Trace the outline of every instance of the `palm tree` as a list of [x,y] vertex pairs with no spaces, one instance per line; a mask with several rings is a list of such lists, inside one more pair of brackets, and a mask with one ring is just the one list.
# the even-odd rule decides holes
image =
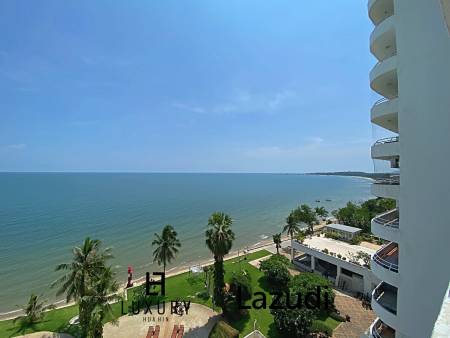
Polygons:
[[235,235],[231,228],[232,220],[230,216],[221,212],[214,212],[208,220],[208,227],[205,233],[207,246],[212,253],[214,257],[214,300],[216,304],[223,308],[224,306],[224,277],[223,260],[225,255],[228,254],[231,249],[234,238],[235,240]]
[[328,216],[328,211],[322,206],[320,207],[315,207],[315,211],[316,215],[322,218],[324,218]]
[[274,242],[276,246],[277,254],[279,254],[279,248],[281,248],[281,233],[277,233],[279,234],[274,234],[273,237],[273,242]]
[[89,295],[91,286],[97,281],[99,277],[105,269],[106,260],[113,258],[109,248],[101,250],[101,241],[97,240],[93,240],[87,237],[84,242],[82,247],[74,247],[72,251],[73,255],[72,262],[60,264],[56,267],[56,271],[64,270],[68,272],[63,276],[51,284],[52,286],[61,285],[57,292],[57,296],[66,293],[66,302],[74,300],[78,303],[79,309],[79,319],[81,330],[81,336],[86,337],[88,333],[90,317],[93,309],[92,304],[87,301],[87,296]]
[[286,224],[283,228],[283,232],[286,232],[291,238],[291,261],[293,261],[294,257],[293,241],[294,237],[295,234],[300,231],[299,224],[295,217],[294,211],[291,211],[291,212],[286,219]]
[[315,213],[313,209],[309,206],[305,204],[302,204],[302,205],[294,210],[294,217],[298,223],[303,223],[309,226],[309,234],[313,234],[314,230],[313,226],[317,222],[317,218]]
[[90,304],[93,310],[92,311],[89,325],[90,337],[95,338],[101,338],[103,335],[103,322],[107,315],[111,315],[113,312],[111,304],[119,300],[120,297],[116,294],[119,288],[119,285],[115,279],[115,274],[110,267],[106,267],[101,274],[86,297],[86,301]]
[[31,326],[35,324],[40,321],[43,317],[46,310],[54,308],[54,305],[45,305],[47,302],[47,300],[41,300],[42,296],[43,295],[39,296],[32,293],[29,299],[27,304],[23,306],[23,310],[25,314],[24,316],[15,318],[14,321],[20,320],[24,322],[24,324],[31,325]]
[[177,237],[177,233],[171,225],[166,225],[163,229],[161,235],[155,233],[155,238],[152,243],[153,246],[156,246],[156,248],[153,252],[153,261],[160,265],[162,264],[164,273],[166,269],[166,265],[172,261],[175,257],[178,252],[178,248],[181,247],[181,244]]

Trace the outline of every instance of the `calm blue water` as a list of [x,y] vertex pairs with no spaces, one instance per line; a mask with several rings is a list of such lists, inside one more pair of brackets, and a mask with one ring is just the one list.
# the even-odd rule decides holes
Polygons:
[[175,264],[180,265],[211,257],[204,243],[204,232],[209,215],[215,211],[223,211],[230,214],[234,220],[233,228],[236,234],[234,249],[260,241],[263,236],[279,232],[285,218],[291,209],[302,203],[325,206],[330,211],[345,204],[348,200],[359,201],[371,198],[369,180],[348,177],[269,174],[148,174],[40,173],[0,173],[0,228],[1,234],[0,257],[0,312],[15,309],[15,305],[24,303],[31,292],[43,293],[52,300],[54,292],[48,289],[48,284],[59,276],[53,269],[58,263],[71,260],[71,247],[81,244],[86,236],[101,239],[105,245],[113,247],[115,257],[114,264],[121,265],[119,277],[125,281],[127,265],[132,265],[138,275],[155,268],[151,263],[151,243],[154,232],[158,232],[164,224],[172,224],[178,232],[182,243],[182,250]]

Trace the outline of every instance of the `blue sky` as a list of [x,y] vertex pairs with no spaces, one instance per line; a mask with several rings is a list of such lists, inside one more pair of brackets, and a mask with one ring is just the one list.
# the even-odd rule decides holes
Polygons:
[[0,6],[0,171],[77,171],[300,172],[342,170],[373,170],[369,147],[375,136],[369,120],[369,109],[377,96],[369,89],[368,74],[375,61],[369,52],[368,41],[372,26],[367,16],[366,1],[354,0],[330,1],[71,1],[3,1]]

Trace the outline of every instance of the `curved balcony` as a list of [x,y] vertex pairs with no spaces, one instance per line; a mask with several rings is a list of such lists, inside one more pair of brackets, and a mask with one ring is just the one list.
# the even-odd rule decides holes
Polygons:
[[371,190],[372,194],[378,197],[390,198],[398,200],[399,196],[400,188],[400,175],[392,175],[389,177],[375,180],[371,186]]
[[397,286],[399,283],[399,276],[398,272],[399,268],[398,261],[398,257],[399,251],[398,244],[394,242],[390,242],[390,243],[384,246],[375,253],[371,258],[371,267],[372,271],[379,279],[387,282],[393,285]]
[[376,26],[371,34],[370,39],[370,49],[372,54],[380,61],[384,60],[396,54],[397,50],[395,30],[395,16],[390,16],[384,20]]
[[395,338],[395,330],[388,325],[384,323],[381,319],[377,318],[372,324],[370,327],[370,332],[373,338]]
[[383,322],[393,328],[397,328],[398,324],[397,313],[397,288],[385,282],[381,282],[372,292],[372,297],[371,304],[374,311]]
[[381,127],[394,132],[398,133],[398,99],[397,97],[390,100],[385,98],[378,100],[373,106],[371,110],[371,122]]
[[399,156],[399,136],[389,137],[381,139],[375,142],[371,149],[371,155],[373,159],[390,160],[394,159],[394,158]]
[[399,213],[398,209],[394,209],[389,211],[382,214],[378,215],[371,220],[371,227],[372,233],[378,237],[389,240],[389,241],[398,242],[399,238]]
[[397,66],[397,56],[395,55],[377,63],[370,72],[370,85],[373,90],[379,94],[387,98],[392,99],[398,96],[398,89]]
[[393,15],[394,13],[394,0],[369,0],[368,3],[368,10],[369,16],[372,22],[376,25],[378,24],[388,17]]

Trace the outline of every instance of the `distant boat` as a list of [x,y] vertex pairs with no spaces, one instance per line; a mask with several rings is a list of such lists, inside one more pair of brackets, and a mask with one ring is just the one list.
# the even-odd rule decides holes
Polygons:
[[321,201],[319,200],[314,201],[318,203]]
[[326,199],[327,202],[333,201],[330,199]]

